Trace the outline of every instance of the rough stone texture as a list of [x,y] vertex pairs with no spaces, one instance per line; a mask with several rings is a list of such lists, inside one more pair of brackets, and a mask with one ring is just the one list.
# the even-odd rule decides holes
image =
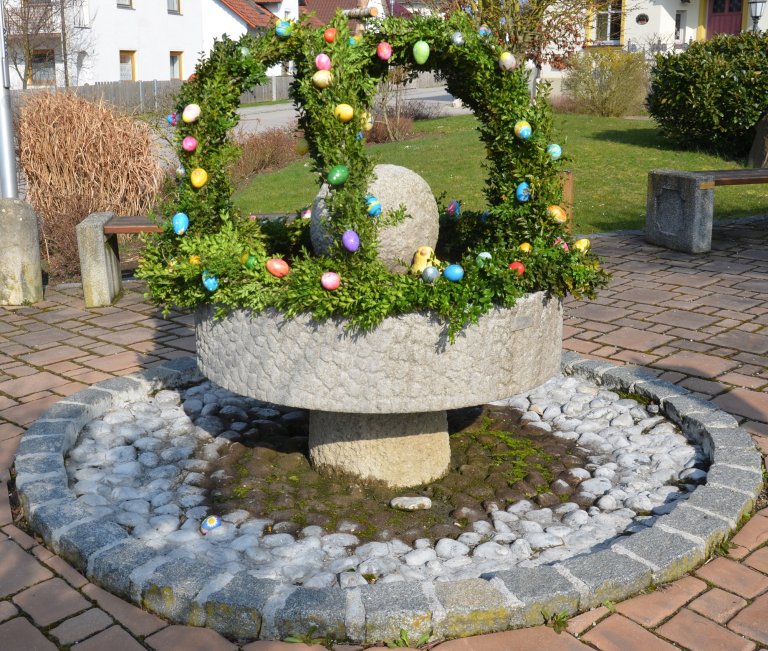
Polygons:
[[701,253],[711,250],[712,225],[714,200],[713,189],[700,189],[700,184],[714,180],[711,175],[667,169],[657,169],[649,172],[648,182],[645,238],[647,242],[671,249],[691,253]]
[[355,413],[416,413],[466,407],[505,398],[541,384],[559,370],[562,323],[561,302],[546,300],[542,292],[523,298],[510,310],[496,308],[457,336],[454,345],[447,342],[443,324],[435,318],[417,313],[387,319],[371,332],[345,332],[342,320],[319,323],[304,315],[290,320],[271,310],[255,316],[241,309],[216,322],[209,311],[198,312],[196,329],[199,367],[208,378],[235,392],[274,403],[315,410]]
[[0,275],[0,305],[20,305],[39,302],[43,300],[42,276],[38,237],[38,226],[37,215],[28,203],[15,199],[0,199]]
[[118,524],[106,521],[100,522],[88,522],[71,528],[59,538],[59,553],[64,559],[77,568],[85,569],[89,558],[93,553],[109,544],[113,544],[128,538],[127,532]]
[[[89,514],[78,505],[68,487],[63,458],[80,426],[83,406],[98,412],[109,407],[102,394],[85,393],[70,397],[51,412],[57,419],[40,421],[30,429],[30,439],[47,440],[41,450],[56,449],[60,452],[31,452],[16,459],[17,483],[28,520],[54,550],[64,545],[75,558],[88,560],[87,575],[119,595],[144,593],[142,604],[178,622],[208,626],[235,638],[267,638],[307,631],[314,622],[345,633],[350,640],[368,643],[397,638],[402,627],[414,638],[431,630],[434,636],[462,637],[505,627],[541,623],[542,613],[573,612],[610,600],[618,601],[648,586],[652,580],[659,582],[674,579],[701,561],[706,550],[736,525],[740,517],[750,509],[759,490],[760,455],[745,430],[724,426],[717,412],[706,411],[707,417],[694,424],[702,404],[685,401],[673,402],[684,426],[704,426],[701,435],[709,458],[725,457],[715,465],[713,479],[732,488],[708,485],[697,488],[689,499],[642,532],[618,539],[613,548],[561,561],[556,567],[546,566],[487,574],[481,579],[420,584],[411,582],[370,585],[350,590],[331,588],[317,592],[257,579],[241,572],[221,589],[209,594],[212,579],[219,576],[220,569],[181,559],[160,565],[143,585],[132,585],[131,572],[145,564],[151,565],[155,553],[130,540],[115,545],[119,531],[89,526]],[[622,391],[636,390],[657,403],[685,394],[684,390],[628,372],[613,372],[610,364],[564,356],[564,369]],[[194,360],[186,357],[127,378],[112,379],[95,386],[121,400],[121,390],[134,398],[153,390],[178,386],[199,376]]]
[[756,168],[768,168],[768,116],[764,116],[758,123],[756,127],[755,137],[748,157],[748,166]]
[[342,414],[329,412],[311,411],[309,423],[309,446],[310,458],[316,469],[330,473],[339,472],[363,478],[383,481],[394,487],[404,487],[424,484],[443,476],[448,468],[450,457],[447,417],[445,411],[410,414]]
[[78,224],[76,229],[83,290],[86,307],[98,307],[111,305],[114,299],[122,290],[122,283],[116,235],[104,236],[104,224],[116,215],[111,212],[92,213]]
[[[373,219],[381,219],[403,205],[408,216],[399,224],[380,229],[378,237],[378,256],[391,272],[407,273],[414,253],[421,246],[428,246],[434,249],[438,238],[439,224],[438,208],[429,186],[423,178],[409,169],[397,165],[383,164],[374,167],[374,179],[366,191],[380,200],[382,207],[382,216]],[[328,215],[325,203],[329,190],[327,185],[323,185],[313,204],[310,230],[313,247],[316,253],[324,254],[331,242],[327,229]]]

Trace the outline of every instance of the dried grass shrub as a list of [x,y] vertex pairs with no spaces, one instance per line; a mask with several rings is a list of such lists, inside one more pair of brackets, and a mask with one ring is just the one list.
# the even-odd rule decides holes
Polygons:
[[245,186],[255,175],[283,168],[300,157],[296,150],[298,135],[295,126],[275,128],[256,133],[248,133],[238,132],[234,139],[237,145],[241,147],[241,156],[231,167],[230,172],[234,186],[239,189]]
[[120,215],[140,215],[149,213],[154,205],[163,181],[164,174],[153,152],[153,134],[149,125],[118,112],[102,101],[95,103],[79,98],[71,93],[29,93],[21,107],[18,124],[19,158],[27,183],[27,199],[39,215],[42,252],[48,261],[51,275],[59,279],[80,274],[75,226],[92,212],[112,211]]

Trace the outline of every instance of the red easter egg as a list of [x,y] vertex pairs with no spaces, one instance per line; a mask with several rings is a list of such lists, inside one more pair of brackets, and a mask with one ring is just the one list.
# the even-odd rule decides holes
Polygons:
[[509,264],[509,268],[517,273],[518,276],[522,276],[525,271],[525,267],[523,263],[516,260]]
[[391,58],[392,54],[392,49],[391,45],[387,42],[382,42],[378,44],[376,51],[378,57],[383,61],[387,61]]
[[267,261],[265,265],[268,272],[276,277],[281,278],[288,274],[290,271],[290,266],[284,260],[277,258],[272,258]]
[[336,40],[337,30],[334,28],[329,28],[324,31],[323,36],[324,40],[328,43],[332,43]]

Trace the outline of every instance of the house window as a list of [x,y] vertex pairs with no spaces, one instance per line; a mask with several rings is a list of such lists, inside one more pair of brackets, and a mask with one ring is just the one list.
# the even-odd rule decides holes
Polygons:
[[170,52],[170,79],[182,79],[182,69],[181,65],[182,59],[182,52]]
[[119,55],[120,71],[120,81],[135,81],[135,51],[120,51]]
[[33,50],[30,62],[31,63],[28,80],[30,84],[38,86],[55,84],[55,65],[54,52],[51,48],[44,50]]
[[117,0],[117,5],[118,7],[129,8],[133,8],[132,5],[133,0]]
[[685,42],[686,16],[686,11],[677,11],[675,15],[675,35],[674,39],[676,43]]
[[609,0],[607,3],[598,5],[595,11],[594,32],[594,43],[601,44],[619,45],[621,38],[621,29],[622,7],[621,0]]
[[180,14],[181,12],[180,10],[181,0],[167,0],[167,7],[168,13],[176,14]]

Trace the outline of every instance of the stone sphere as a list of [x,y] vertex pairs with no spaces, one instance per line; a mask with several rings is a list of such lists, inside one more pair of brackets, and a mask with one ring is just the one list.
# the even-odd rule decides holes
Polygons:
[[[399,224],[380,229],[378,238],[379,257],[391,272],[407,273],[414,253],[419,246],[428,246],[434,249],[437,242],[439,226],[438,208],[430,187],[422,177],[409,169],[395,165],[383,164],[375,166],[373,179],[367,189],[367,194],[374,196],[381,202],[382,215],[371,219],[385,219],[387,214],[403,205],[408,216]],[[322,255],[326,252],[331,242],[326,226],[328,217],[325,200],[329,191],[328,185],[323,185],[313,203],[310,230],[312,243],[315,252]],[[361,204],[360,210],[365,211],[365,206]]]

